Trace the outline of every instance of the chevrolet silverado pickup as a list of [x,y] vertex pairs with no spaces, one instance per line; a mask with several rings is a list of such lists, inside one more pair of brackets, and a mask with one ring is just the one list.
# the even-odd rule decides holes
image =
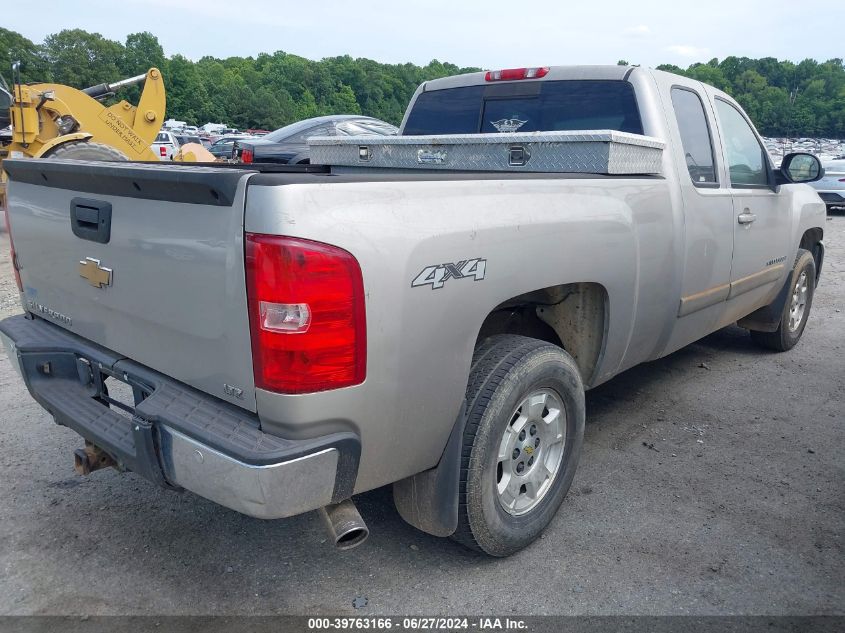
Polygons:
[[824,174],[815,156],[792,153],[774,167],[748,117],[729,95],[691,79],[645,68],[586,66],[488,71],[426,82],[415,93],[400,130],[403,136],[563,133],[602,130],[610,137],[639,138],[657,160],[650,173],[617,173],[592,167],[532,172],[523,147],[511,157],[514,171],[444,169],[444,150],[418,151],[422,169],[338,168],[331,166],[195,165],[6,160],[10,182],[7,218],[24,314],[0,322],[3,343],[33,398],[60,423],[86,440],[74,458],[82,474],[107,465],[134,471],[166,489],[185,489],[244,514],[271,520],[319,509],[339,547],[353,547],[367,536],[351,497],[391,483],[398,512],[415,527],[497,557],[511,554],[534,540],[553,518],[572,482],[581,452],[585,419],[584,392],[641,363],[663,356],[737,321],[761,347],[785,352],[797,343],[805,328],[822,265],[825,207],[809,185]]

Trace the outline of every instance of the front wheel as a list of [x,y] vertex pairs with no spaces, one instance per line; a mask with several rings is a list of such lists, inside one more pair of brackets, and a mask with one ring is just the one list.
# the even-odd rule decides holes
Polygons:
[[816,271],[815,262],[810,252],[801,248],[796,258],[791,278],[791,287],[786,299],[778,328],[773,332],[768,332],[751,330],[750,334],[754,342],[763,347],[776,351],[787,351],[793,348],[799,341],[805,328],[811,309],[816,281]]
[[585,420],[584,389],[578,369],[570,355],[559,347],[536,339],[513,335],[500,335],[489,338],[476,349],[467,390],[467,416],[460,473],[458,529],[452,537],[465,545],[493,556],[507,556],[525,547],[538,537],[554,517],[572,482],[581,452]]
[[84,141],[71,141],[56,147],[45,154],[44,158],[67,159],[96,161],[128,161],[127,156],[115,148],[99,143]]

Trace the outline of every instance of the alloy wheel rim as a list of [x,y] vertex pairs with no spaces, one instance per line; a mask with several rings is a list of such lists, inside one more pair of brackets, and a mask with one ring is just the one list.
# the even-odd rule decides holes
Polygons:
[[802,272],[794,286],[790,305],[788,326],[790,332],[794,332],[798,330],[803,320],[806,308],[808,292],[808,281],[806,272]]
[[522,515],[534,509],[547,494],[560,471],[566,443],[566,413],[560,395],[550,389],[537,389],[523,398],[513,412],[499,444],[495,484],[499,503],[506,512],[514,516]]

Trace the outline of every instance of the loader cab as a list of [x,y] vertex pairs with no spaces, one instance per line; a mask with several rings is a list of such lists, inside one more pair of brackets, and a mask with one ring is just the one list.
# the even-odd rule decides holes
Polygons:
[[0,74],[0,135],[3,135],[3,130],[11,125],[11,107],[14,101],[11,90],[4,77]]

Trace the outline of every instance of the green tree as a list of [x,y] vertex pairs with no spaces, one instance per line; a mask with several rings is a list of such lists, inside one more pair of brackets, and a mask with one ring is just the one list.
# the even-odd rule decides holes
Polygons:
[[[166,63],[163,49],[158,40],[154,35],[148,32],[143,32],[127,35],[122,57],[118,61],[118,66],[123,78],[127,78],[145,73],[152,67],[163,69]],[[132,86],[121,91],[119,97],[133,103],[137,103],[141,92],[142,86]]]
[[11,73],[11,64],[16,61],[21,61],[21,78],[24,83],[47,82],[52,80],[50,63],[45,59],[42,47],[33,43],[28,39],[17,33],[0,27],[0,73],[11,86],[13,80]]
[[730,91],[731,85],[725,76],[718,64],[713,65],[712,60],[709,64],[695,64],[687,69],[686,76],[708,84],[725,91]]
[[119,69],[126,77],[144,73],[151,67],[163,68],[165,64],[165,57],[163,49],[156,36],[148,32],[132,33],[127,36],[123,54],[118,62]]
[[173,118],[184,120],[190,124],[204,123],[202,119],[203,110],[210,99],[194,63],[183,56],[177,54],[170,58],[163,69],[166,92],[167,106],[167,118]]
[[346,85],[341,85],[339,89],[334,92],[331,97],[328,108],[332,113],[353,114],[361,114],[361,108],[357,101],[354,93],[350,87]]
[[83,88],[105,82],[117,81],[122,76],[117,62],[123,57],[124,48],[122,44],[105,38],[97,33],[89,33],[81,29],[71,29],[47,36],[44,43],[45,56],[52,69],[53,81],[78,88]]

